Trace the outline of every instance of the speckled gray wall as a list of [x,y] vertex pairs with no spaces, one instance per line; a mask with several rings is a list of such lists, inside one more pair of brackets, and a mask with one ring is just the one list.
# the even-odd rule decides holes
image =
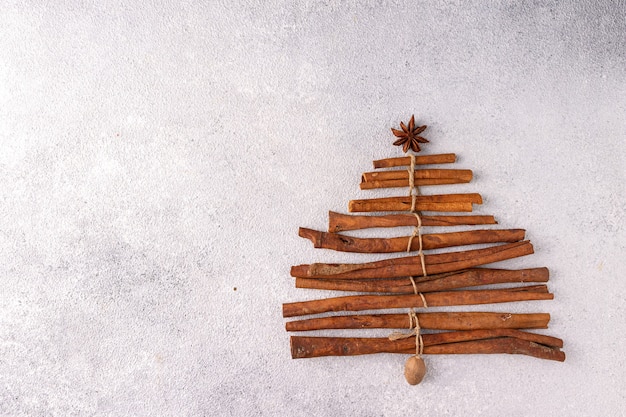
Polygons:
[[[624,1],[537,2],[306,2],[272,1],[131,3],[105,0],[97,3],[5,1],[0,8],[0,332],[0,416],[137,416],[350,415],[371,416],[444,415],[589,416],[626,414],[626,365],[624,361],[625,250],[626,8]],[[549,266],[555,301],[488,307],[492,311],[551,312],[551,334],[565,339],[566,363],[554,363],[520,356],[440,356],[427,358],[430,373],[419,387],[409,387],[402,376],[403,357],[390,355],[292,361],[280,304],[321,295],[293,288],[290,265],[318,261],[358,261],[364,258],[315,250],[296,234],[299,225],[324,230],[327,210],[346,211],[347,200],[372,195],[358,190],[359,174],[370,169],[371,160],[399,154],[388,129],[413,114],[429,127],[427,152],[457,152],[460,167],[474,169],[474,183],[453,188],[482,193],[485,202],[478,212],[496,215],[502,227],[524,227],[535,246],[535,255],[508,263],[508,267]]]

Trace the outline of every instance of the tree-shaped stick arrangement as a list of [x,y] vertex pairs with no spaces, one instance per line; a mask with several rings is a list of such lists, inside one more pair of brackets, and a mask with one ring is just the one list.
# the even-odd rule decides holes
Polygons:
[[[426,371],[423,354],[520,354],[564,362],[563,341],[557,338],[527,331],[547,328],[550,317],[547,313],[518,314],[495,312],[429,312],[427,307],[437,307],[501,303],[553,299],[547,287],[549,273],[546,267],[513,270],[488,268],[484,265],[532,254],[533,248],[522,229],[478,228],[497,223],[491,215],[458,214],[473,211],[473,205],[482,203],[481,195],[475,193],[430,195],[421,193],[420,186],[468,183],[472,178],[472,170],[431,168],[424,166],[450,164],[456,161],[456,154],[415,155],[428,140],[420,135],[427,126],[417,126],[413,115],[408,124],[400,123],[401,130],[391,129],[406,156],[374,161],[374,172],[365,172],[361,178],[360,189],[404,188],[409,191],[402,196],[349,201],[349,212],[397,212],[390,214],[359,215],[330,212],[328,232],[300,228],[299,236],[312,240],[314,247],[346,252],[371,253],[393,253],[406,252],[403,256],[363,263],[337,264],[318,263],[293,266],[291,270],[297,288],[346,291],[360,294],[283,304],[283,317],[319,315],[286,322],[286,330],[293,332],[333,329],[395,329],[385,337],[343,337],[291,336],[291,353],[293,358],[391,353],[411,354],[405,365],[405,378],[413,385],[422,381]],[[410,236],[387,238],[364,238],[351,235],[362,229],[413,226]],[[405,314],[349,314],[343,313],[378,309],[407,309]],[[469,230],[449,232],[440,231],[447,226],[472,226]],[[433,249],[451,248],[481,244],[479,249],[451,249],[429,253]],[[426,233],[425,228],[437,228]]]

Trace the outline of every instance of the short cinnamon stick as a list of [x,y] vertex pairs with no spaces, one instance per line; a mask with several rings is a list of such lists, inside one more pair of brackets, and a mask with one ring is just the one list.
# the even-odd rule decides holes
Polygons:
[[[482,204],[482,197],[477,193],[469,193],[467,194],[420,195],[416,197],[416,210],[421,211],[445,211],[449,212],[456,211],[472,211],[472,204]],[[397,197],[390,197],[369,199],[355,200],[350,201],[348,207],[348,212],[365,212],[388,211],[410,211],[412,204],[412,198],[408,196],[399,196]]]
[[296,278],[295,288],[303,288],[331,290],[404,294],[410,294],[416,292],[423,292],[444,291],[461,288],[504,283],[547,282],[549,278],[549,272],[546,267],[517,270],[512,270],[481,268],[474,268],[457,272],[438,274],[418,277],[414,277],[415,287],[409,278],[375,279],[362,280],[354,279],[348,279],[338,280],[330,279]]
[[[422,335],[424,347],[424,354],[471,354],[512,353],[523,354],[545,359],[564,361],[565,355],[560,349],[562,345],[562,340],[556,338],[538,335],[531,333],[505,329],[498,329],[489,331],[477,330],[428,334]],[[391,341],[387,338],[355,338],[290,336],[292,358],[309,358],[325,356],[347,356],[380,353],[396,353],[411,354],[415,352],[415,337]]]
[[[423,169],[414,171],[414,179],[460,179],[466,182],[470,181],[473,175],[471,170],[463,169]],[[404,169],[399,170],[393,170],[369,172],[363,173],[361,178],[363,182],[382,181],[404,179],[409,180],[409,171]]]
[[[340,279],[362,279],[391,278],[423,275],[421,261],[419,256],[408,256],[410,257],[393,258],[381,261],[358,264],[325,264],[321,263],[293,266],[290,273],[294,277]],[[456,271],[526,255],[533,253],[533,248],[529,241],[523,241],[479,249],[438,254],[425,255],[426,270],[430,274],[435,274]]]
[[[359,185],[360,189],[365,190],[387,188],[397,188],[410,186],[408,180],[397,179],[399,180],[376,181],[362,182]],[[414,179],[414,186],[446,185],[449,184],[456,184],[467,183],[470,181],[457,178],[429,178],[425,179]]]
[[[333,233],[323,232],[305,228],[299,228],[299,235],[312,241],[315,248],[323,248],[346,252],[369,253],[384,253],[407,252],[408,244],[411,240],[411,251],[419,251],[420,243],[418,238],[412,239],[408,236],[391,238],[359,238]],[[526,231],[522,229],[502,229],[500,230],[480,230],[422,235],[422,249],[426,250],[476,244],[508,242],[514,242],[522,240]]]
[[[557,347],[553,347],[522,339],[509,337],[503,337],[501,338],[490,339],[434,345],[424,349],[424,354],[521,354],[538,358],[563,362],[566,354]],[[411,349],[407,349],[405,353],[412,353]]]
[[426,293],[421,295],[417,294],[405,295],[366,295],[337,297],[299,302],[287,303],[283,304],[283,317],[292,317],[313,314],[342,311],[356,311],[399,308],[424,307],[423,296],[429,307],[463,305],[485,304],[535,300],[548,300],[553,299],[553,294],[549,293],[546,285],[537,285],[493,290],[469,290],[437,292]]
[[[420,186],[423,185],[439,185],[450,184],[467,183],[471,181],[473,175],[471,170],[445,169],[430,169],[426,170],[414,170],[414,185]],[[410,185],[409,178],[409,172],[406,170],[391,170],[393,171],[367,172],[362,174],[360,188],[363,189],[389,188],[398,187],[406,187]]]
[[[329,232],[338,232],[371,228],[388,227],[411,226],[417,226],[417,220],[415,216],[411,214],[371,215],[350,215],[329,211]],[[467,225],[496,224],[494,217],[489,215],[461,215],[459,216],[421,216],[421,222],[423,226],[446,226]]]
[[[437,313],[417,313],[420,329],[441,330],[511,329],[534,328],[547,328],[551,316],[546,313],[519,314],[484,312],[439,312]],[[286,331],[306,331],[330,329],[393,328],[397,329],[408,328],[411,324],[408,314],[380,314],[376,315],[355,315],[339,316],[305,319],[287,322]]]
[[[456,162],[456,155],[453,153],[448,153],[446,154],[420,155],[415,156],[415,164],[418,165],[452,163]],[[395,158],[389,158],[373,161],[374,168],[386,168],[402,166],[411,166],[411,157],[397,157]]]

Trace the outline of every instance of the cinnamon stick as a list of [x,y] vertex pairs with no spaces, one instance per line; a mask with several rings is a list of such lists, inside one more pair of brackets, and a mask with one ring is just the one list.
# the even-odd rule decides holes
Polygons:
[[[410,186],[408,180],[396,179],[398,180],[375,181],[363,182],[359,184],[360,189],[364,190],[386,188],[397,188]],[[429,178],[425,179],[414,179],[414,186],[446,185],[449,184],[456,184],[467,183],[470,181],[457,178]]]
[[[456,155],[452,152],[447,154],[419,155],[415,156],[415,164],[418,165],[452,163],[456,162]],[[395,158],[389,158],[373,161],[374,168],[386,168],[402,166],[410,166],[411,162],[410,157],[397,157]]]
[[442,291],[468,287],[503,283],[528,282],[547,282],[549,278],[549,272],[547,267],[515,270],[476,268],[449,273],[430,275],[426,277],[414,277],[415,289],[409,277],[390,279],[370,279],[366,280],[350,279],[335,280],[331,279],[296,278],[295,288],[303,288],[348,291],[393,293],[398,294],[411,294],[415,291],[425,293],[425,292]]
[[[421,211],[472,211],[472,204],[482,204],[482,197],[477,193],[470,193],[466,194],[421,195],[416,197],[416,210]],[[412,198],[408,196],[400,196],[396,197],[390,197],[369,199],[355,200],[350,201],[348,207],[349,212],[401,211],[410,211],[412,204]]]
[[[472,354],[513,353],[529,355],[539,358],[561,361],[565,361],[565,355],[560,349],[563,344],[561,340],[556,338],[525,332],[506,329],[498,329],[489,331],[477,330],[428,334],[422,335],[424,347],[424,354]],[[415,336],[392,341],[387,338],[357,338],[290,336],[292,358],[309,358],[325,356],[347,356],[380,353],[398,353],[411,354],[415,352]]]
[[[407,252],[408,243],[411,241],[410,251],[419,251],[420,244],[419,239],[410,237],[380,238],[357,238],[339,234],[323,232],[305,228],[299,228],[299,235],[312,241],[315,248],[325,248],[343,252],[378,253]],[[522,229],[502,229],[500,230],[480,230],[422,235],[422,249],[426,250],[475,244],[507,242],[514,242],[522,240],[526,231]]]
[[[411,214],[373,215],[350,215],[329,211],[329,232],[336,232],[383,227],[417,226],[417,220],[415,216]],[[448,226],[465,225],[496,224],[494,217],[489,215],[462,215],[460,216],[421,216],[421,222],[423,226]]]
[[[420,256],[408,256],[410,257],[392,258],[381,261],[358,264],[325,264],[321,263],[293,266],[291,272],[292,277],[341,279],[352,279],[391,278],[423,275]],[[430,274],[435,274],[456,271],[526,255],[533,253],[533,248],[529,241],[522,241],[472,250],[425,255],[426,270]]]
[[[471,170],[447,169],[429,169],[425,170],[414,170],[414,185],[436,185],[466,183],[471,181],[473,175]],[[406,170],[391,170],[393,171],[367,172],[362,174],[360,186],[361,189],[391,188],[396,187],[406,187],[410,185],[409,178],[409,172]]]
[[[439,312],[437,313],[417,313],[420,329],[444,330],[509,329],[536,328],[547,328],[551,316],[546,313],[519,314],[484,312]],[[412,324],[408,314],[380,314],[376,315],[355,315],[339,316],[305,319],[287,322],[286,331],[305,331],[329,329],[393,328],[398,329],[407,328]]]
[[380,309],[424,307],[423,296],[429,307],[461,305],[486,304],[534,300],[548,300],[553,299],[553,294],[549,293],[546,285],[538,285],[492,290],[471,290],[432,292],[423,294],[399,295],[366,295],[337,297],[299,302],[283,303],[283,317],[292,317],[313,314],[342,311],[356,311]]
[[[469,182],[472,178],[472,171],[467,169],[422,169],[418,170],[414,170],[414,179],[460,179]],[[363,173],[361,178],[363,182],[382,181],[404,179],[409,180],[409,171],[404,169],[399,170],[393,170],[369,172]]]

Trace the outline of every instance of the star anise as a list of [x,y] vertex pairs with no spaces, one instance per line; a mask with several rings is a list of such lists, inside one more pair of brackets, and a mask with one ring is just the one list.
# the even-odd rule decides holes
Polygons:
[[399,138],[392,144],[398,146],[403,144],[403,152],[407,152],[409,148],[416,152],[420,151],[419,143],[425,143],[430,142],[425,138],[418,135],[428,127],[426,125],[420,126],[415,126],[414,114],[412,116],[407,127],[402,121],[400,124],[402,131],[395,129],[391,129],[394,135]]

